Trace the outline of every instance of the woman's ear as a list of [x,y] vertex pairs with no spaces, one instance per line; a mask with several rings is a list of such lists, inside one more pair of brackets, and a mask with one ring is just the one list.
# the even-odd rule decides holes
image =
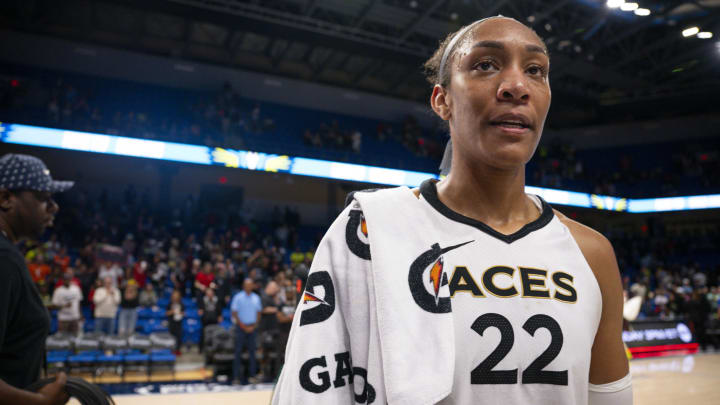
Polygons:
[[430,102],[431,106],[434,111],[442,120],[447,121],[451,118],[450,105],[449,103],[450,99],[449,95],[444,88],[440,84],[436,84],[433,89]]

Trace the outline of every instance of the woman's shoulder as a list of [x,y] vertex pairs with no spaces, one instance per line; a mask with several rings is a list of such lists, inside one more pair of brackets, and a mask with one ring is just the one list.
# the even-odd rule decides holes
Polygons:
[[612,252],[612,246],[607,238],[599,232],[587,226],[569,218],[557,210],[553,210],[558,219],[569,229],[572,235],[580,247],[584,254],[589,254],[593,256],[598,255],[603,255]]
[[589,227],[571,219],[554,209],[555,214],[558,218],[569,230],[579,247],[589,265],[602,285],[602,281],[608,277],[612,277],[619,272],[613,247],[609,240],[599,232]]

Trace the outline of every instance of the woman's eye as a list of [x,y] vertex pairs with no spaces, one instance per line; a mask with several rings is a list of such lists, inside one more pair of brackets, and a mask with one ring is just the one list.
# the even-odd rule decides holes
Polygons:
[[532,67],[528,68],[528,73],[530,73],[532,75],[544,75],[544,69],[538,66],[530,66]]
[[483,71],[487,71],[493,68],[493,66],[491,62],[487,62],[480,62],[477,66],[477,68]]

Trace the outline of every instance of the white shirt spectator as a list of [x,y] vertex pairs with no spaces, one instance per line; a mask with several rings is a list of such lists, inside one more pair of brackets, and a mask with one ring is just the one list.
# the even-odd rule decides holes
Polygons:
[[115,318],[121,299],[121,295],[118,288],[114,287],[109,291],[105,287],[101,287],[96,289],[93,297],[93,301],[95,305],[94,316],[97,318]]
[[[62,285],[55,288],[52,299],[53,304],[60,307],[58,311],[57,316],[59,321],[75,321],[79,320],[81,316],[80,311],[80,303],[82,299],[82,293],[80,288],[71,282],[69,286]],[[65,306],[68,304],[72,304],[69,306]]]

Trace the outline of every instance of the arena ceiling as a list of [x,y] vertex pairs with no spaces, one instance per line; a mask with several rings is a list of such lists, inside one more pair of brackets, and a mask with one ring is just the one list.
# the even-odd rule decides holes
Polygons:
[[[87,0],[43,1],[11,0],[3,6],[2,24],[8,28],[145,52],[263,72],[426,102],[430,90],[421,73],[421,65],[448,33],[481,17],[499,14],[514,17],[533,27],[549,46],[552,60],[551,81],[554,94],[553,108],[569,120],[587,121],[596,109],[611,106],[650,106],[657,101],[673,101],[686,106],[710,96],[712,101],[720,88],[720,0],[634,0],[652,13],[648,16],[638,16],[631,12],[608,8],[605,0],[273,0],[260,1],[218,0]],[[714,38],[683,37],[682,30],[694,26],[714,34]]]

